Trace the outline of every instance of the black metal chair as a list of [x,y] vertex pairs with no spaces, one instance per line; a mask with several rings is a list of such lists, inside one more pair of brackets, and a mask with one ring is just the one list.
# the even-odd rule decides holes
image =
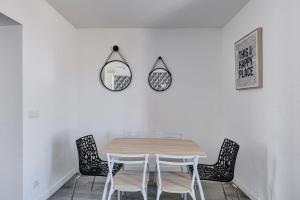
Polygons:
[[[234,177],[234,171],[236,159],[239,149],[240,146],[235,142],[231,140],[226,138],[223,143],[219,154],[218,160],[215,164],[211,165],[202,164],[198,164],[198,172],[201,180],[204,180],[220,182],[222,183],[222,187],[225,198],[227,200],[227,197],[224,186],[225,183],[231,183],[231,184],[236,190],[238,199],[240,200],[240,196],[239,189],[232,181]],[[190,167],[190,171],[193,171],[193,167],[191,165]]]
[[[87,135],[76,140],[79,162],[79,174],[75,179],[75,180],[72,193],[71,200],[73,200],[74,195],[76,186],[78,180],[82,175],[87,176],[94,176],[93,181],[91,189],[92,192],[96,176],[100,176],[107,177],[109,172],[108,164],[107,162],[100,159],[95,141],[93,135]],[[117,164],[115,164],[113,170],[113,175],[115,175],[119,170],[123,168],[123,165]]]

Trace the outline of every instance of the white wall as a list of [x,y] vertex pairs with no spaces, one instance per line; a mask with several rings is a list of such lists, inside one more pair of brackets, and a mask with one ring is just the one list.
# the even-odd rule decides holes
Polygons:
[[[106,141],[106,135],[114,130],[149,131],[182,131],[186,138],[194,139],[204,147],[209,157],[208,161],[214,161],[224,136],[235,139],[242,145],[237,163],[236,182],[255,199],[268,200],[298,199],[296,180],[300,178],[297,168],[300,161],[299,145],[299,93],[300,85],[298,80],[299,66],[297,59],[300,30],[297,20],[300,16],[297,12],[300,5],[296,0],[279,1],[263,0],[252,0],[222,31],[215,29],[97,29],[79,30],[79,48],[77,31],[43,0],[0,0],[0,11],[19,22],[23,25],[23,170],[24,178],[23,182],[24,200],[45,199],[72,175],[77,166],[74,141],[79,134],[93,133],[101,147]],[[233,43],[260,25],[264,28],[264,87],[260,89],[240,91],[235,91],[234,70],[234,58]],[[117,43],[130,65],[133,72],[133,81],[126,91],[116,93],[110,92],[99,84],[99,71],[109,52],[110,47]],[[156,58],[160,55],[164,57],[173,75],[173,84],[167,92],[158,93],[150,89],[147,82],[147,76]],[[29,111],[39,111],[39,118],[28,119]],[[39,185],[34,188],[34,181],[39,181]]]
[[0,26],[7,26],[20,25],[19,23],[8,17],[0,12]]
[[0,199],[20,200],[22,197],[22,30],[21,26],[0,26],[0,138],[1,166],[0,175],[1,179],[0,186]]
[[[222,112],[221,105],[221,48],[221,29],[79,29],[80,68],[79,72],[80,76],[79,81],[80,85],[79,100],[80,107],[79,120],[79,130],[82,134],[87,133],[93,133],[101,147],[106,143],[108,133],[127,131],[134,131],[151,132],[155,131],[182,132],[185,138],[193,139],[204,147],[209,157],[208,161],[216,160],[218,151],[217,145],[221,145],[223,139],[221,129]],[[100,84],[99,75],[101,68],[110,52],[111,48],[115,44],[119,45],[121,53],[125,56],[133,73],[133,79],[130,86],[122,92],[112,92],[106,89]],[[148,84],[148,74],[158,56],[163,56],[173,76],[173,82],[169,90],[160,93],[151,89]]]
[[[238,158],[236,178],[240,186],[251,195],[253,199],[268,200],[294,200],[299,199],[298,181],[300,177],[299,171],[300,161],[300,151],[298,147],[300,140],[299,131],[300,125],[299,121],[300,117],[300,85],[299,78],[300,68],[298,59],[300,39],[299,12],[300,2],[296,0],[252,0],[223,29],[222,38],[223,43],[222,52],[223,89],[224,99],[224,129],[225,135],[238,141],[241,146],[240,153]],[[234,42],[258,27],[263,27],[264,79],[264,85],[262,89],[255,89],[239,91],[235,91],[234,58]]]
[[[0,11],[23,25],[23,137],[23,172],[24,176],[23,183],[23,200],[45,199],[73,174],[78,165],[76,161],[76,151],[74,140],[77,136],[74,132],[76,124],[76,104],[77,94],[76,90],[77,62],[77,33],[75,29],[45,1],[41,0],[0,0]],[[32,111],[35,115],[39,112],[39,118],[28,119],[28,112]],[[39,181],[38,185],[34,188],[34,181]]]

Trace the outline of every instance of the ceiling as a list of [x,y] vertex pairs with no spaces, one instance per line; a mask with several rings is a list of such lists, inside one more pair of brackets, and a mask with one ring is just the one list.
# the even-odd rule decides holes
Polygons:
[[70,22],[77,28],[185,28],[208,27],[222,27],[250,0],[46,0]]
[[5,26],[16,25],[20,25],[20,24],[12,19],[1,13],[0,14],[0,26]]

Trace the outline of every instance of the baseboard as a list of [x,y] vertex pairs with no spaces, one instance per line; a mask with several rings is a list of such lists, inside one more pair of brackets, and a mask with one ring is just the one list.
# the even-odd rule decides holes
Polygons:
[[235,178],[233,182],[241,189],[239,190],[241,190],[252,200],[260,200],[257,195],[258,194],[256,194],[252,191],[251,191],[243,184],[242,184],[240,180],[236,179]]
[[47,191],[39,198],[36,200],[47,200],[49,198],[59,189],[72,177],[76,174],[78,170],[76,169],[72,169],[74,170],[69,171],[66,175],[59,180]]

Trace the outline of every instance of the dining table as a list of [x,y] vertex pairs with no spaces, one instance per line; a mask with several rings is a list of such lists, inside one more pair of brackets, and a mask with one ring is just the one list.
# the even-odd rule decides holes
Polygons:
[[[115,138],[110,142],[100,151],[100,155],[106,155],[110,153],[117,154],[149,154],[149,159],[154,159],[156,154],[170,155],[185,156],[191,156],[189,155],[199,156],[199,160],[207,158],[205,151],[196,143],[192,140],[184,139],[175,139],[153,138]],[[200,196],[201,200],[205,200],[199,174],[197,171],[196,173],[197,184],[199,188]],[[105,200],[107,192],[107,188],[111,177],[107,176],[105,185],[102,197],[102,200]]]

